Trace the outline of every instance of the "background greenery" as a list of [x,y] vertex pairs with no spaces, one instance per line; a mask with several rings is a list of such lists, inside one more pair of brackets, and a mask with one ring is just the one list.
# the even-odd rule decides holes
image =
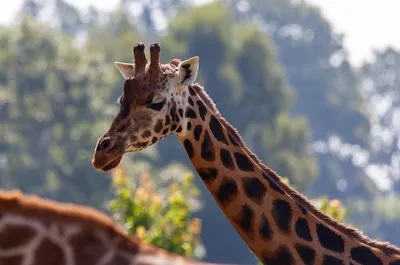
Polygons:
[[[181,254],[221,263],[255,264],[256,260],[226,219],[195,173],[177,138],[171,136],[143,152],[126,156],[119,173],[124,179],[95,171],[90,163],[97,138],[104,132],[117,111],[116,99],[122,91],[123,80],[113,61],[131,61],[132,44],[141,40],[148,45],[155,40],[162,44],[162,59],[165,63],[175,57],[183,59],[198,55],[201,59],[199,81],[217,104],[222,114],[237,128],[249,146],[262,160],[310,198],[320,198],[314,203],[337,218],[360,227],[367,235],[400,245],[399,195],[400,187],[399,116],[400,96],[399,91],[400,53],[390,48],[376,52],[375,60],[358,68],[349,64],[340,33],[333,32],[331,26],[317,9],[303,2],[284,0],[215,1],[198,7],[189,0],[147,1],[121,0],[118,10],[103,13],[93,7],[81,12],[63,0],[25,0],[13,24],[0,27],[0,189],[19,188],[23,191],[58,200],[90,205],[109,213],[144,240]],[[151,176],[151,186],[139,185],[141,176]],[[340,201],[352,212],[347,216]],[[179,219],[169,218],[175,213],[180,215]]]

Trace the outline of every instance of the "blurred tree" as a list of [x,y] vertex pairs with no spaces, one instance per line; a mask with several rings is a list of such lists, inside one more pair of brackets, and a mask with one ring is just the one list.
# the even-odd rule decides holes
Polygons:
[[[321,14],[319,10],[304,1],[276,0],[225,0],[225,4],[233,13],[236,21],[244,23],[248,21],[256,22],[263,33],[271,37],[279,48],[278,55],[284,66],[290,83],[296,91],[296,102],[290,113],[297,115],[307,115],[312,132],[312,141],[317,143],[318,161],[320,176],[309,189],[309,194],[316,196],[327,193],[331,196],[343,199],[358,196],[368,199],[378,191],[373,184],[365,175],[357,160],[358,153],[351,153],[356,149],[368,149],[368,140],[369,122],[367,116],[361,107],[363,101],[358,89],[358,80],[354,71],[348,62],[347,55],[342,42],[343,36],[333,32],[331,26]],[[344,156],[336,151],[341,147],[331,148],[331,145],[339,144],[349,144],[354,148],[348,151],[349,155]]]
[[[240,74],[242,85],[240,95],[227,116],[236,126],[243,135],[246,142],[253,151],[258,154],[272,168],[282,175],[289,176],[291,182],[301,190],[305,190],[312,182],[316,176],[317,170],[313,154],[309,152],[308,147],[310,140],[310,133],[307,120],[303,117],[291,118],[288,113],[292,105],[293,91],[287,85],[283,69],[277,60],[274,44],[252,25],[244,25],[237,32],[238,47],[237,48],[236,67]],[[233,109],[244,108],[239,112],[233,110]]]
[[82,19],[82,16],[78,9],[64,0],[54,0],[54,14],[51,21],[56,23],[58,28],[63,32],[67,34],[73,35],[77,33],[82,30],[85,25]]
[[73,36],[78,33],[85,29],[87,25],[83,20],[82,15],[78,9],[67,1],[63,0],[24,0],[21,6],[20,11],[18,15],[23,17],[28,16],[36,21],[40,21],[49,23],[52,27],[60,30],[64,33]]
[[87,28],[92,28],[97,26],[101,24],[102,20],[101,19],[102,13],[98,10],[97,10],[95,6],[90,5],[86,14],[83,15],[82,18]]
[[[146,36],[139,35],[134,23],[130,21],[130,15],[122,9],[119,9],[114,12],[108,13],[106,21],[91,26],[87,28],[85,38],[85,47],[89,50],[96,52],[98,56],[101,56],[104,60],[108,62],[107,68],[109,74],[113,80],[112,86],[108,89],[111,94],[111,101],[108,103],[115,103],[117,99],[122,93],[122,89],[124,80],[119,72],[114,65],[114,61],[131,62],[133,61],[132,48],[135,42],[146,42]],[[104,101],[108,99],[103,96]],[[102,131],[97,132],[102,134]]]
[[[123,78],[113,64],[116,60],[132,62],[132,48],[135,42],[143,41],[147,36],[141,36],[137,31],[134,24],[130,21],[128,12],[121,10],[116,10],[116,11],[108,14],[108,18],[106,22],[95,24],[87,29],[85,46],[92,50],[102,54],[112,67],[112,71],[118,81],[119,81],[115,88],[119,93],[122,93],[121,86],[119,85],[123,84]],[[116,75],[117,72],[120,75]]]
[[367,175],[371,177],[380,189],[380,195],[373,199],[372,207],[361,203],[356,204],[360,220],[370,219],[368,227],[365,227],[366,231],[378,236],[398,245],[400,244],[399,236],[391,231],[400,231],[398,205],[400,201],[400,125],[399,121],[400,113],[400,53],[391,47],[380,51],[375,51],[375,57],[373,61],[365,64],[361,67],[360,72],[362,83],[360,90],[366,102],[365,108],[369,115],[371,125],[370,138],[371,146],[368,153],[368,164],[365,169]]
[[131,18],[134,19],[139,28],[141,32],[145,32],[151,39],[154,39],[160,35],[160,31],[162,26],[167,23],[168,18],[173,17],[176,13],[181,12],[193,5],[193,0],[126,0],[120,0],[120,8],[123,10],[127,10],[130,8],[134,8],[135,12],[131,14]]
[[[375,176],[375,178],[379,178],[385,181],[382,188],[386,190],[390,189],[394,183],[397,192],[400,192],[400,125],[399,121],[400,113],[400,53],[392,48],[388,48],[385,50],[375,52],[375,58],[373,62],[364,64],[360,70],[362,77],[362,82],[361,90],[366,101],[366,108],[370,116],[370,121],[372,125],[371,134],[371,141],[370,160],[373,165],[369,165],[372,171],[374,167],[378,167],[380,176]],[[376,106],[373,108],[368,106]]]
[[100,206],[110,183],[104,174],[98,174],[91,166],[92,151],[102,125],[100,119],[110,119],[107,113],[110,109],[106,103],[109,93],[107,87],[111,82],[105,71],[103,58],[86,50],[77,48],[70,38],[61,35],[46,26],[25,18],[15,28],[2,30],[0,34],[1,55],[0,60],[0,94],[2,99],[0,103],[1,114],[0,147],[1,172],[0,185],[4,188],[19,187],[25,192],[30,192],[63,201],[69,201]]
[[37,18],[44,5],[43,0],[24,0],[22,4],[22,8],[21,10],[23,15],[27,15],[34,18]]

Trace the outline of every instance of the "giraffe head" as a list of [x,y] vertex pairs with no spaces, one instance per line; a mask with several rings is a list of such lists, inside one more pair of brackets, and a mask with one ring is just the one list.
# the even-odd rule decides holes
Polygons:
[[150,47],[150,63],[146,59],[144,43],[138,43],[133,47],[134,63],[114,63],[125,79],[123,93],[119,100],[120,108],[110,127],[99,139],[96,146],[92,163],[95,168],[105,171],[109,170],[117,166],[125,153],[139,151],[145,149],[171,133],[179,133],[183,130],[184,118],[183,110],[186,109],[184,105],[188,87],[195,82],[198,73],[199,57],[194,57],[184,61],[175,59],[167,64],[160,64],[160,45],[154,42]]

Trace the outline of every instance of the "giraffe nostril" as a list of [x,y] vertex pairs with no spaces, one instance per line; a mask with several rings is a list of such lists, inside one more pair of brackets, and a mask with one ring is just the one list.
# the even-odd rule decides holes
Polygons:
[[101,150],[104,150],[109,147],[111,142],[109,138],[107,138],[103,139],[99,144],[99,148],[97,149]]

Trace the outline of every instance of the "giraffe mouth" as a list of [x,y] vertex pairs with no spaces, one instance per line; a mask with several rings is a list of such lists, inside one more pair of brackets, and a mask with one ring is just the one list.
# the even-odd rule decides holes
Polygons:
[[108,171],[118,166],[122,158],[122,156],[120,156],[106,164],[106,165],[103,166],[98,168],[99,169],[102,171]]

